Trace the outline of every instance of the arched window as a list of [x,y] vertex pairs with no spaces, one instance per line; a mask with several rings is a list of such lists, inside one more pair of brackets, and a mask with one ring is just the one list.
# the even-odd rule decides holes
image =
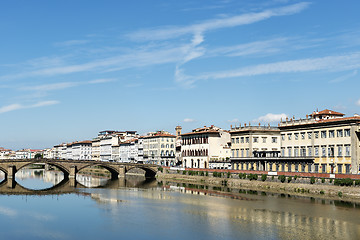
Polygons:
[[174,145],[172,144],[171,143],[170,148],[174,148]]

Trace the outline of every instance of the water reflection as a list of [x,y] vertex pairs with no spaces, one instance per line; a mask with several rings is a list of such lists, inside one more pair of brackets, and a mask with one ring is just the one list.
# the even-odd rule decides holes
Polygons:
[[[190,184],[158,182],[137,176],[115,180],[108,180],[87,175],[79,176],[76,182],[69,179],[61,179],[57,172],[44,170],[36,173],[25,172],[22,178],[37,178],[54,185],[45,191],[30,191],[37,194],[44,194],[41,198],[27,194],[0,196],[0,221],[2,225],[2,237],[12,239],[111,239],[121,237],[125,239],[260,239],[360,239],[360,209],[358,204],[346,202],[268,193],[257,191],[233,189]],[[0,186],[0,192],[17,190],[21,187],[16,183],[14,188]],[[30,188],[37,189],[38,185]]]

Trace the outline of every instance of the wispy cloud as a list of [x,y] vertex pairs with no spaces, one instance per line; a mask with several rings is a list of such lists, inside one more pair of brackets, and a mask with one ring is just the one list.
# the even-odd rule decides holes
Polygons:
[[58,104],[61,102],[52,100],[50,101],[44,101],[38,102],[34,104],[29,105],[25,105],[16,103],[17,104],[11,104],[6,106],[0,107],[0,114],[12,111],[23,109],[35,108],[47,106]]
[[288,45],[289,38],[277,38],[263,41],[258,41],[231,46],[215,48],[207,53],[211,56],[222,55],[234,57],[258,54],[264,55],[265,54],[274,53],[282,51],[284,49],[284,45]]
[[132,40],[142,41],[147,40],[161,40],[177,38],[184,35],[199,33],[203,33],[209,31],[223,28],[227,28],[250,24],[271,18],[277,16],[282,16],[295,14],[302,11],[308,7],[311,3],[305,2],[295,4],[279,8],[270,9],[255,13],[250,13],[224,18],[216,19],[212,19],[196,24],[186,26],[178,27],[165,27],[157,29],[149,29],[137,31],[126,35]]
[[132,52],[104,58],[86,62],[87,63],[65,65],[53,67],[49,67],[17,73],[0,76],[0,80],[7,81],[18,79],[36,77],[45,77],[92,71],[105,72],[119,71],[125,69],[169,63],[175,63],[183,60],[187,50],[187,46],[169,46],[171,47],[157,48],[133,50]]
[[141,83],[129,83],[131,84],[126,84],[125,87],[130,88],[135,88],[143,86],[143,84]]
[[186,123],[196,122],[196,120],[194,119],[188,118],[186,118],[182,121]]
[[328,82],[333,83],[337,83],[345,81],[348,79],[349,79],[357,75],[358,74],[358,70],[355,70],[350,73],[336,78]]
[[284,121],[288,115],[284,113],[278,114],[269,113],[265,115],[253,120],[252,122],[261,123],[270,123],[279,122],[282,118]]
[[236,119],[228,120],[229,123],[238,123],[241,121],[239,119],[235,118]]
[[360,98],[356,103],[356,105],[360,106]]
[[356,69],[360,68],[360,52],[356,52],[346,55],[334,56],[330,56],[319,58],[311,58],[278,62],[272,63],[263,64],[236,69],[224,71],[205,73],[197,76],[193,76],[185,75],[183,71],[179,71],[180,79],[185,86],[192,84],[198,80],[219,79],[260,75],[282,73],[294,73],[316,71],[324,70],[333,71],[342,71]]
[[99,84],[111,82],[116,80],[114,79],[95,79],[97,80],[93,80],[84,82],[62,82],[58,83],[48,84],[33,86],[29,86],[20,88],[20,90],[36,91],[45,92],[49,91],[60,90],[78,86],[82,85],[95,84]]

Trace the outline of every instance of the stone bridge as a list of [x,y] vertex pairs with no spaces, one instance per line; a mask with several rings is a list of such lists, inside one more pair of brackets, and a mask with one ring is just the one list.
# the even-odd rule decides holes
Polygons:
[[54,166],[61,170],[64,174],[65,179],[76,179],[76,176],[79,171],[85,168],[95,166],[100,166],[108,170],[111,174],[111,178],[114,179],[125,177],[125,174],[132,169],[136,168],[141,169],[145,171],[145,177],[155,177],[158,169],[158,165],[148,164],[126,163],[95,161],[73,160],[45,159],[23,159],[21,160],[0,160],[0,171],[3,171],[5,174],[5,179],[15,179],[15,173],[22,168],[31,164],[47,164],[51,166]]
[[[0,184],[0,195],[57,195],[74,193],[84,195],[90,194],[79,190],[82,188],[89,188],[76,181],[76,179],[64,179],[59,183],[49,188],[37,190],[27,188],[17,183],[15,179],[4,179]],[[142,181],[132,181],[132,177],[127,178],[120,178],[108,181],[105,186],[91,187],[94,188],[119,189],[125,187],[135,187],[139,185],[143,187],[155,187],[157,184],[156,180],[151,181],[143,177]]]

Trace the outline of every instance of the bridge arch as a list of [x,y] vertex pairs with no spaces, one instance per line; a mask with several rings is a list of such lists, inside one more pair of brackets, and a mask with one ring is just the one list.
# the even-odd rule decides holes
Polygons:
[[77,172],[78,172],[86,168],[96,166],[100,166],[104,168],[110,172],[111,174],[111,179],[117,179],[119,175],[119,170],[113,167],[106,164],[107,163],[103,163],[99,162],[101,163],[91,163],[81,167],[78,170],[77,168]]
[[0,166],[0,171],[4,173],[5,174],[5,178],[6,178],[7,172],[8,171]]
[[141,169],[145,171],[145,177],[148,178],[155,178],[155,176],[157,172],[158,171],[152,168],[153,167],[141,166],[132,166],[127,169],[127,172],[131,170],[132,169]]
[[21,169],[27,166],[32,164],[41,163],[48,164],[48,165],[57,167],[61,171],[64,173],[64,177],[65,179],[68,178],[69,174],[70,174],[70,170],[64,166],[59,163],[47,161],[43,161],[45,162],[27,162],[23,164],[19,165],[17,165],[16,172],[17,172]]

